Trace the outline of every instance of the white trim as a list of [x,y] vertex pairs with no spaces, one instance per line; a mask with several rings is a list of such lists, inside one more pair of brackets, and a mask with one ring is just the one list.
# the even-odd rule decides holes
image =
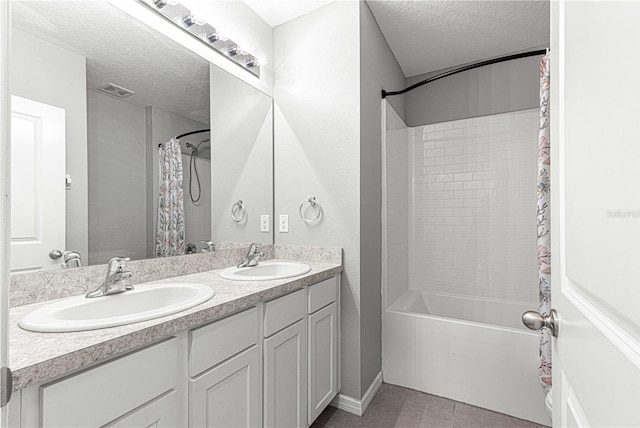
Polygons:
[[382,384],[383,380],[382,375],[382,371],[380,371],[360,401],[358,400],[342,394],[338,394],[332,401],[330,405],[344,411],[354,414],[358,416],[362,416],[366,410]]

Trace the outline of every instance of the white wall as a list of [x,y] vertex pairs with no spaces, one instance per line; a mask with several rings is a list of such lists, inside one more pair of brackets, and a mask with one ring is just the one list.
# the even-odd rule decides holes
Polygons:
[[261,67],[261,78],[257,77],[199,41],[138,3],[128,0],[106,0],[121,9],[206,59],[211,63],[232,74],[269,95],[273,95],[273,62],[273,29],[248,6],[242,1],[232,1],[185,0],[181,2],[192,9],[198,8],[208,16],[213,26],[219,25],[226,28],[234,41],[244,44],[250,52],[267,59],[266,65]]
[[87,94],[88,108],[88,141],[89,229],[89,249],[87,263],[91,265],[107,263],[109,259],[115,256],[126,256],[135,259],[146,259],[146,180],[145,108],[90,90]]
[[534,303],[538,301],[536,206],[536,178],[538,110],[528,110],[510,113],[416,127],[411,130],[412,158],[411,224],[409,230],[409,242],[413,241],[410,251],[410,288],[421,291]]
[[[297,244],[339,246],[344,248],[344,270],[341,289],[342,355],[342,393],[355,398],[361,398],[360,307],[360,126],[359,5],[355,2],[336,2],[274,28],[274,51],[276,75],[274,88],[275,108],[275,206],[274,215],[289,214],[289,233],[276,233],[275,240],[276,244]],[[298,216],[298,206],[312,196],[316,196],[324,211],[322,221],[315,225],[307,225]]]
[[[405,94],[405,122],[410,126],[422,125],[534,108],[539,105],[539,65],[540,57],[528,57],[474,69],[432,82]],[[406,87],[411,85],[446,70],[434,72],[406,79]]]
[[412,175],[410,157],[412,153],[409,130],[395,110],[388,104],[386,104],[386,204],[385,206],[387,234],[386,238],[387,252],[387,269],[386,273],[387,285],[387,306],[391,306],[409,287],[409,243],[411,239],[409,232],[409,210]]
[[[211,191],[213,203],[211,220],[214,242],[222,241],[272,243],[273,231],[272,224],[268,232],[260,232],[260,216],[273,214],[273,103],[270,97],[251,86],[215,66],[211,66],[211,97],[212,183]],[[231,208],[238,200],[242,200],[246,210],[246,217],[240,222],[234,222],[231,217]]]
[[[391,87],[397,87],[403,84],[404,76],[395,58],[381,32],[373,15],[365,2],[359,2],[360,32],[360,187],[360,280],[361,377],[361,394],[365,393],[382,368],[381,357],[382,350],[381,303],[381,269],[382,243],[381,204],[382,198],[381,166],[382,159],[381,90]],[[403,114],[403,97],[399,96],[389,101]]]
[[86,63],[84,57],[63,49],[47,41],[35,37],[16,28],[12,28],[10,72],[10,90],[12,94],[66,109],[66,173],[72,176],[73,184],[72,189],[66,191],[66,249],[77,251],[86,259],[88,251],[88,236],[87,137]]

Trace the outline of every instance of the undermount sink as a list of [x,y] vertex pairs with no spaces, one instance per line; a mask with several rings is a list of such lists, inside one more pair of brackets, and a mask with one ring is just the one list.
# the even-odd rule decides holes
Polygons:
[[205,302],[213,297],[216,292],[210,287],[205,285],[192,283],[170,283],[136,289],[117,294],[93,298],[87,298],[83,295],[69,298],[41,307],[29,313],[19,322],[19,326],[26,330],[41,332],[67,332],[91,330],[109,327],[119,326],[152,319],[184,311]]
[[263,262],[256,266],[252,267],[245,267],[241,268],[235,267],[226,268],[220,272],[219,276],[224,279],[240,281],[260,281],[282,279],[296,276],[304,274],[312,270],[307,264],[296,262],[278,262]]

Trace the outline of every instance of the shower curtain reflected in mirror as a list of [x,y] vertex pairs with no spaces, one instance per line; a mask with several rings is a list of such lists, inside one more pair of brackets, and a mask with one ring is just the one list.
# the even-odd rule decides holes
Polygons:
[[180,144],[179,140],[174,138],[159,147],[159,191],[156,249],[155,256],[160,257],[172,256],[185,254],[185,229],[183,195],[183,170]]
[[[551,279],[550,228],[550,188],[549,184],[550,156],[549,125],[549,101],[550,75],[549,70],[550,56],[548,52],[542,59],[540,65],[540,125],[538,141],[537,214],[537,235],[540,301],[540,313],[544,316],[549,316],[551,309]],[[551,388],[552,383],[551,372],[551,334],[549,329],[543,327],[541,337],[539,374],[542,385],[547,389]]]

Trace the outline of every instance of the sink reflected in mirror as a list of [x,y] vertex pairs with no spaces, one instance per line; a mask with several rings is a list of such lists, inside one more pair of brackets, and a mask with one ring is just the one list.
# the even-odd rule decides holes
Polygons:
[[29,313],[19,322],[19,326],[26,330],[38,332],[69,332],[91,330],[124,325],[144,321],[177,313],[192,308],[209,300],[215,295],[215,291],[210,287],[205,285],[192,283],[171,283],[152,286],[148,286],[123,293],[95,298],[87,298],[83,295],[62,300],[41,307]]
[[230,267],[220,272],[219,276],[224,279],[239,281],[261,281],[281,279],[302,275],[312,270],[307,264],[296,262],[262,262],[258,266],[250,267]]

